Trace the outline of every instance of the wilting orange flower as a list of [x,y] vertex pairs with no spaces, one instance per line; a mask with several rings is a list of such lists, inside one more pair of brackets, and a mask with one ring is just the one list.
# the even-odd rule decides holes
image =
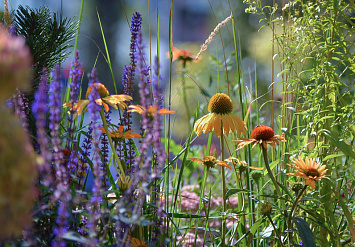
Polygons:
[[238,136],[243,133],[248,129],[242,119],[232,113],[233,109],[233,104],[229,96],[223,93],[217,93],[211,98],[209,102],[208,109],[210,113],[204,116],[197,120],[194,126],[194,131],[198,136],[203,133],[214,131],[219,138],[221,135],[221,126],[223,126],[223,131],[226,136],[228,136],[230,132],[236,131]]
[[237,167],[240,171],[244,171],[247,167],[248,168],[256,170],[262,170],[265,168],[263,167],[257,167],[249,166],[247,162],[243,161],[241,161],[238,159],[234,157],[230,157],[224,161],[229,162],[237,166]]
[[[133,129],[128,131],[124,132],[124,128],[123,126],[119,126],[118,130],[114,130],[114,128],[112,127],[110,127],[111,131],[110,130],[110,135],[113,141],[118,142],[122,141],[125,139],[140,138],[141,136],[141,135],[136,133],[132,133]],[[104,127],[101,127],[100,130],[105,133],[106,133]]]
[[315,159],[306,157],[304,161],[300,156],[298,159],[295,158],[292,160],[294,164],[286,164],[291,167],[299,171],[295,173],[289,173],[285,174],[288,175],[300,177],[306,179],[306,184],[311,186],[313,190],[314,188],[315,190],[315,183],[316,179],[318,181],[325,177],[330,175],[325,175],[328,169],[326,169],[326,165],[320,165],[322,164],[316,162]]
[[253,130],[251,134],[251,138],[241,138],[241,140],[232,140],[237,143],[238,143],[238,146],[236,150],[239,150],[246,146],[250,144],[252,144],[252,148],[253,148],[258,144],[264,148],[267,149],[267,144],[271,145],[272,147],[276,148],[276,144],[279,145],[279,142],[286,142],[284,135],[274,135],[274,131],[272,128],[265,126],[259,125],[261,126],[258,126]]
[[[196,59],[196,56],[190,51],[184,49],[180,50],[174,47],[172,49],[172,54],[173,58],[172,61],[178,60],[184,63],[189,62],[190,62]],[[168,57],[170,57],[169,52],[167,53]],[[199,61],[198,59],[197,61]]]
[[128,243],[129,243],[131,247],[148,247],[150,246],[146,244],[145,241],[137,239],[138,238],[133,238],[130,236],[128,236],[127,244]]
[[[109,95],[109,92],[103,84],[99,83],[94,83],[93,85],[88,87],[86,94],[86,99],[84,100],[80,100],[76,103],[74,105],[72,109],[75,113],[74,117],[81,114],[84,109],[88,104],[91,101],[87,98],[92,91],[92,87],[96,87],[101,98],[95,99],[95,101],[99,106],[103,105],[104,108],[107,113],[109,110],[109,105],[115,109],[117,110],[119,106],[121,110],[128,108],[124,101],[128,101],[132,100],[132,96],[121,94],[123,95]],[[67,107],[73,105],[69,102],[63,104],[63,107]]]
[[158,110],[156,106],[155,105],[151,106],[147,109],[145,107],[138,105],[131,105],[127,108],[129,108],[128,112],[135,112],[141,114],[146,113],[144,112],[148,113],[148,115],[152,117],[157,113],[160,115],[173,114],[175,113],[175,111],[164,108]]
[[225,161],[218,161],[215,157],[211,156],[204,156],[204,158],[203,159],[197,158],[190,158],[187,160],[196,161],[199,163],[201,163],[209,168],[215,167],[213,166],[216,164],[229,168],[230,169],[231,169],[231,165],[230,167]]

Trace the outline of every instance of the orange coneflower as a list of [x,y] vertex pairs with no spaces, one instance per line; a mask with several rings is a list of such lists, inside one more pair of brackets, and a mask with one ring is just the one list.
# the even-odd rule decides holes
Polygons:
[[175,113],[175,111],[164,108],[158,110],[157,107],[158,106],[153,105],[148,107],[148,109],[142,106],[138,105],[130,105],[129,108],[128,112],[135,112],[140,114],[147,113],[148,113],[148,115],[152,117],[157,113],[160,115],[173,114]]
[[300,177],[306,179],[306,184],[311,186],[313,190],[314,188],[315,190],[315,183],[316,179],[318,181],[325,177],[330,175],[325,175],[328,169],[326,169],[326,165],[320,165],[322,164],[316,162],[315,159],[306,157],[304,161],[300,156],[298,159],[295,158],[292,160],[294,164],[287,164],[287,165],[292,167],[299,171],[295,173],[289,173],[285,174],[288,175]]
[[265,168],[263,167],[259,167],[249,166],[247,162],[243,161],[241,161],[238,159],[234,157],[230,157],[224,161],[229,162],[233,164],[235,168],[236,168],[241,172],[245,171],[247,168],[255,170],[262,170]]
[[214,131],[219,138],[221,135],[221,126],[223,126],[223,131],[226,136],[231,132],[236,131],[238,136],[243,133],[248,129],[242,119],[232,113],[233,109],[233,104],[229,96],[223,93],[217,93],[211,98],[209,102],[208,109],[210,113],[204,116],[197,120],[194,126],[194,131],[198,136],[203,133]]
[[[172,61],[178,60],[186,64],[186,62],[190,62],[196,59],[196,56],[190,51],[183,49],[179,50],[178,48],[174,47],[172,49],[172,57],[173,57]],[[169,53],[167,53],[168,57],[170,56]],[[198,59],[197,61],[199,61]]]
[[211,156],[204,156],[204,158],[203,159],[197,158],[190,158],[187,160],[196,161],[199,163],[201,163],[209,168],[215,167],[214,166],[215,164],[223,166],[228,168],[231,169],[231,165],[230,167],[226,162],[222,161],[218,161],[215,157]]
[[250,144],[252,144],[252,148],[253,148],[258,144],[264,148],[265,149],[267,149],[267,144],[271,145],[272,147],[276,148],[275,142],[278,146],[280,141],[281,142],[286,142],[284,135],[275,135],[273,129],[269,127],[260,125],[261,126],[258,126],[253,130],[251,134],[251,138],[241,138],[241,140],[233,140],[233,141],[238,143],[238,146],[236,150],[239,150],[246,146]]
[[146,244],[144,240],[140,240],[136,238],[134,238],[130,236],[128,236],[128,241],[127,239],[126,243],[129,243],[131,247],[148,247],[150,246]]
[[[120,127],[116,130],[115,131],[113,127],[109,127],[111,128],[110,135],[113,141],[118,142],[122,141],[125,139],[140,138],[141,136],[141,135],[136,133],[132,133],[133,130],[129,130],[125,132],[124,131],[124,127],[122,126],[118,126]],[[105,129],[106,128],[102,127],[99,129],[105,133]]]
[[[119,106],[121,110],[128,108],[124,101],[128,101],[132,100],[132,96],[121,94],[123,95],[109,95],[109,92],[103,84],[99,83],[94,83],[93,85],[88,87],[86,94],[86,99],[84,100],[80,100],[76,103],[74,105],[71,111],[75,111],[75,115],[73,116],[81,115],[81,114],[84,109],[88,104],[91,101],[87,98],[91,93],[94,86],[97,89],[100,96],[100,98],[96,99],[95,100],[96,103],[101,106],[102,104],[107,113],[109,111],[109,107],[108,105],[112,106],[113,108],[117,110]],[[63,107],[67,107],[73,105],[69,102],[63,104]]]

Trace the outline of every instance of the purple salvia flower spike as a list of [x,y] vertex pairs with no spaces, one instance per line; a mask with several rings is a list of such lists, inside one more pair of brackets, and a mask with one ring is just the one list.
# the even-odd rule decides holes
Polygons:
[[96,226],[98,221],[101,217],[101,209],[100,209],[102,186],[102,173],[100,159],[99,154],[100,150],[99,145],[99,140],[100,136],[99,129],[100,127],[98,122],[100,118],[100,113],[101,107],[94,101],[100,97],[97,88],[93,84],[97,82],[96,79],[96,71],[95,67],[92,71],[89,86],[93,87],[88,97],[90,101],[88,105],[88,109],[92,123],[92,142],[94,146],[93,167],[94,183],[92,191],[91,201],[87,205],[90,217],[88,219],[88,224],[89,234],[91,237],[91,245],[94,246],[98,243],[98,241],[95,236],[96,236]]
[[[48,96],[47,75],[47,71],[44,67],[42,74],[42,79],[38,89],[34,97],[34,101],[32,105],[32,111],[34,115],[36,120],[37,134],[37,140],[39,145],[39,149],[41,156],[43,160],[43,164],[40,166],[40,170],[45,173],[50,172],[51,168],[52,154],[49,148],[49,139],[47,135],[47,122],[46,118],[48,110]],[[48,186],[51,181],[50,180],[51,176],[46,176],[45,179],[44,184]]]
[[55,169],[55,176],[57,181],[56,187],[54,193],[54,202],[60,201],[59,205],[57,218],[56,221],[57,225],[54,229],[54,233],[56,237],[55,241],[53,246],[65,246],[65,242],[62,238],[63,234],[67,232],[68,223],[67,219],[69,214],[68,211],[68,203],[71,198],[71,194],[69,190],[68,181],[68,175],[61,148],[61,142],[59,128],[60,130],[61,112],[62,107],[61,102],[61,96],[60,73],[60,69],[58,65],[56,65],[52,73],[53,80],[49,88],[49,98],[51,99],[48,104],[49,108],[50,118],[50,122],[49,126],[52,139],[53,153],[53,157]]

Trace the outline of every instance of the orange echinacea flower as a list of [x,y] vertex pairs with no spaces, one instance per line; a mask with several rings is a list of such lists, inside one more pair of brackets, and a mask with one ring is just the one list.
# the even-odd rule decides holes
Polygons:
[[261,126],[258,126],[253,130],[251,134],[251,138],[241,138],[241,140],[232,140],[237,143],[238,143],[238,146],[236,150],[239,150],[246,146],[250,144],[252,144],[252,148],[253,148],[258,144],[264,148],[267,149],[267,144],[271,145],[272,147],[276,148],[275,142],[278,146],[280,141],[281,142],[286,142],[284,135],[274,135],[274,131],[272,128],[265,126],[259,125]]
[[[178,60],[184,63],[189,62],[190,62],[196,59],[196,56],[190,51],[183,49],[180,50],[175,47],[173,47],[172,50],[172,54],[173,58],[172,61]],[[167,54],[169,58],[169,51]],[[199,61],[198,59],[197,61]]]
[[204,156],[204,158],[203,159],[197,158],[190,158],[187,160],[196,161],[199,163],[201,163],[209,168],[211,168],[216,164],[226,167],[230,169],[232,168],[225,162],[223,161],[218,161],[215,157],[211,156]]
[[[110,135],[113,141],[117,142],[122,141],[125,139],[140,138],[141,136],[141,135],[136,133],[132,133],[133,129],[128,131],[124,132],[124,128],[123,126],[119,126],[118,130],[115,130],[111,127]],[[100,130],[105,133],[106,133],[104,127],[101,127]]]
[[294,164],[286,164],[289,166],[297,170],[299,170],[295,173],[289,173],[285,174],[288,175],[300,177],[306,179],[306,184],[311,186],[313,190],[314,188],[315,190],[315,183],[316,179],[318,181],[325,177],[330,175],[325,175],[328,169],[326,169],[326,165],[320,165],[322,164],[316,162],[315,159],[306,157],[304,161],[300,156],[298,159],[295,158],[292,160]]
[[238,159],[234,157],[230,157],[224,161],[229,162],[233,164],[237,169],[238,167],[238,170],[242,172],[246,170],[247,168],[255,170],[262,170],[265,168],[263,167],[257,167],[249,166],[247,162],[243,161],[241,161]]
[[223,124],[223,131],[226,136],[228,136],[230,132],[236,131],[238,136],[243,133],[248,129],[242,119],[232,113],[233,109],[233,104],[229,96],[223,93],[217,93],[211,98],[209,102],[208,109],[210,113],[204,116],[197,120],[194,126],[194,131],[198,136],[203,133],[214,131],[219,138],[221,135],[221,127]]
[[[75,117],[81,114],[84,109],[88,104],[91,101],[87,98],[92,91],[92,87],[96,87],[101,98],[95,99],[95,101],[99,106],[103,105],[104,108],[107,113],[109,110],[109,105],[115,109],[117,110],[119,106],[121,110],[128,108],[124,101],[128,101],[132,100],[132,96],[121,94],[123,95],[109,95],[109,92],[103,84],[99,83],[94,83],[93,85],[88,87],[86,94],[86,99],[84,100],[80,100],[76,103],[74,105],[72,109],[75,113]],[[63,104],[63,107],[67,107],[73,105],[69,102]]]
[[158,110],[156,106],[155,105],[151,106],[147,109],[145,107],[138,105],[131,105],[127,108],[129,108],[128,112],[135,112],[141,114],[142,114],[145,112],[146,112],[151,116],[155,115],[157,112],[159,115],[174,114],[175,112],[175,111],[164,108]]

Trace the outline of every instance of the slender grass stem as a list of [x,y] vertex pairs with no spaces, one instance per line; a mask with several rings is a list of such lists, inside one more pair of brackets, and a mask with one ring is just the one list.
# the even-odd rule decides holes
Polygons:
[[189,108],[186,95],[186,83],[185,79],[186,69],[186,61],[183,62],[182,79],[182,89],[183,99],[185,107],[186,114],[188,122],[188,127],[190,127],[190,121],[191,117]]
[[[266,168],[268,172],[269,176],[275,187],[275,189],[277,193],[278,197],[282,197],[282,195],[280,191],[279,186],[272,172],[268,162],[267,151],[262,145],[261,147],[263,154],[265,165]],[[285,217],[286,217],[287,213],[285,203],[282,199],[281,201],[282,205]]]
[[[302,196],[306,189],[308,185],[305,185],[298,195],[294,203],[293,204],[287,220],[287,224],[290,230],[292,227],[291,228],[292,224],[291,223],[292,219],[292,215],[295,209],[298,202]],[[288,235],[289,239],[289,243],[292,244],[292,232],[290,231]]]
[[272,218],[271,218],[270,214],[268,214],[266,215],[273,227],[276,235],[280,244],[281,247],[285,246],[283,245],[281,237],[277,230],[277,229],[274,223],[273,222]]
[[[222,180],[222,205],[223,209],[222,222],[222,227],[221,246],[224,247],[225,245],[226,226],[226,221],[224,213],[226,213],[227,209],[226,200],[226,187],[225,170],[223,166],[221,166]],[[221,153],[221,160],[224,161],[224,137],[223,126],[223,122],[221,122],[221,135],[220,139]]]
[[101,118],[104,126],[103,126],[105,130],[107,136],[113,153],[117,163],[119,167],[118,174],[122,181],[125,181],[126,179],[125,173],[119,158],[116,152],[116,150],[113,144],[113,142],[109,132],[105,116],[103,108],[102,108],[100,112]]

